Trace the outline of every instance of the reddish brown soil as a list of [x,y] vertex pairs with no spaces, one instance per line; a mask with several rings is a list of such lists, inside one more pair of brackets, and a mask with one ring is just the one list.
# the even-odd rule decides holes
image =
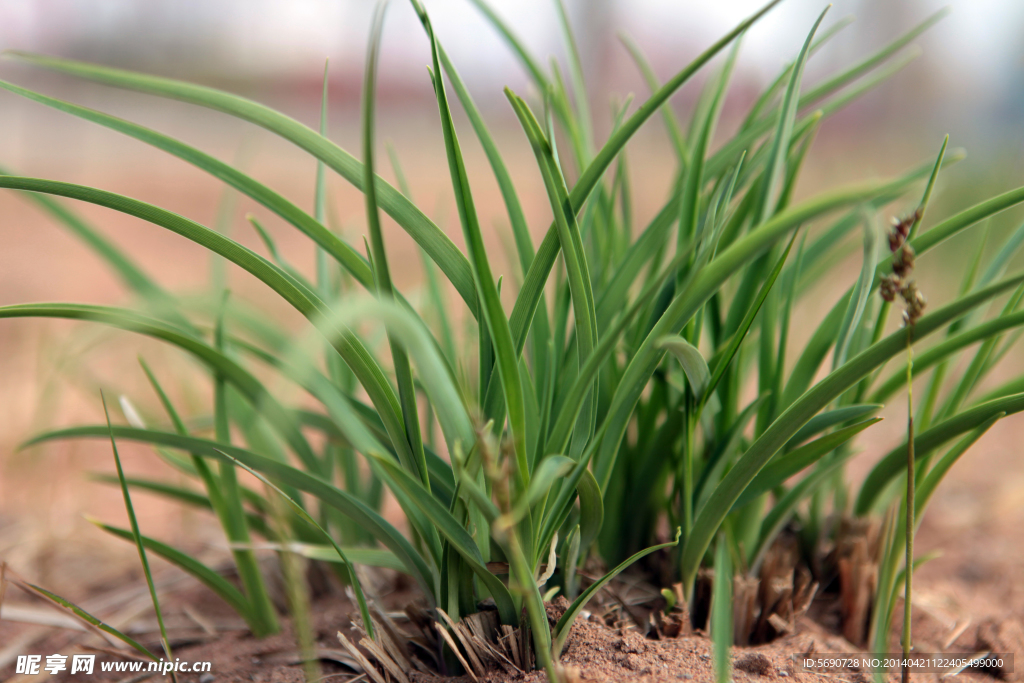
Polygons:
[[[164,595],[165,614],[175,657],[187,662],[211,662],[212,678],[191,674],[179,675],[180,682],[239,681],[265,683],[300,683],[305,677],[289,622],[280,635],[258,640],[247,634],[243,625],[219,599],[185,581]],[[648,683],[667,681],[715,681],[711,642],[702,634],[659,641],[644,637],[633,627],[613,628],[593,616],[577,619],[566,645],[561,662],[577,681]],[[734,680],[741,682],[775,681],[814,682],[871,680],[865,673],[851,670],[820,672],[804,670],[799,660],[805,655],[827,655],[858,651],[826,625],[837,608],[831,596],[822,596],[814,607],[815,618],[801,617],[793,634],[764,645],[733,649]],[[1024,653],[1024,629],[1018,617],[962,621],[951,624],[932,605],[933,593],[927,585],[922,586],[923,608],[915,610],[915,641],[917,651],[973,653],[983,650]],[[337,588],[314,601],[315,634],[321,654],[320,675],[332,681],[362,681],[348,665],[352,661],[339,645],[336,635],[340,630],[355,642],[359,637],[351,622],[355,615],[351,604]],[[0,622],[0,651],[22,642],[22,654],[98,653],[98,661],[122,661],[129,657],[90,633]],[[148,609],[129,624],[139,640],[155,651],[160,651],[152,611]],[[546,679],[541,671],[527,674],[495,672],[484,679],[489,683],[540,683]],[[141,585],[136,581],[129,587],[118,587],[101,597],[111,604],[121,603],[121,610]],[[413,672],[409,679],[414,683],[470,683],[470,676],[447,678]],[[22,683],[45,680],[49,675],[16,676],[12,664],[0,668],[0,680]],[[381,603],[398,610],[415,596],[402,588],[381,598]],[[143,681],[124,673],[100,673],[98,664],[92,681]],[[12,590],[8,595],[9,605],[43,605]],[[959,675],[960,680],[993,681],[992,676],[968,670]],[[913,681],[939,681],[938,674],[914,674]],[[1005,680],[1024,680],[1019,671],[1000,677]],[[79,680],[65,672],[52,681]],[[552,618],[557,617],[565,607],[552,609]],[[162,572],[163,580],[174,571]]]

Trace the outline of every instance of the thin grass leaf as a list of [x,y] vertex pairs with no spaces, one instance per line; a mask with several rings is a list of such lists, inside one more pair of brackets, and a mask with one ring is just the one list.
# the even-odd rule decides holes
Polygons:
[[[140,535],[138,542],[149,551],[183,570],[207,587],[222,599],[243,618],[249,617],[251,610],[251,606],[248,600],[236,586],[214,570],[187,554],[150,537]],[[93,524],[104,531],[135,544],[135,536],[131,530],[112,526],[91,518],[86,518]]]
[[733,637],[733,607],[732,594],[733,574],[728,544],[724,537],[720,537],[715,554],[715,572],[711,605],[711,637],[713,646],[714,666],[718,683],[728,683],[732,680],[730,654]]
[[607,573],[588,587],[569,607],[555,625],[552,649],[553,657],[557,660],[560,655],[566,639],[573,623],[580,612],[599,590],[624,570],[637,561],[654,552],[678,545],[682,529],[677,529],[674,541],[653,546],[639,552],[630,557]]
[[433,72],[438,75],[434,82],[451,177],[464,234],[470,255],[474,282],[481,304],[482,319],[485,323],[496,355],[496,363],[503,392],[516,456],[516,474],[518,488],[523,491],[529,482],[529,464],[526,451],[525,404],[518,366],[518,352],[521,348],[514,345],[508,319],[504,313],[484,246],[465,167],[448,104],[439,61],[438,47],[428,16],[421,6],[416,6],[417,12],[431,43]]
[[77,618],[89,625],[109,634],[123,642],[154,662],[160,660],[157,656],[133,639],[67,600],[45,589],[33,584],[15,579],[7,579],[27,592],[36,594],[47,601],[69,612]]
[[[365,207],[372,251],[376,292],[382,300],[395,298],[379,215],[376,186],[373,182],[374,174],[375,105],[377,69],[385,10],[387,6],[386,1],[377,4],[373,19],[367,54],[362,110],[363,161]],[[412,462],[415,467],[414,473],[418,475],[429,493],[430,480],[425,458],[419,421],[416,395],[410,362],[404,347],[394,339],[389,337],[392,359],[397,382],[401,412],[404,424],[404,435],[412,454]]]
[[836,431],[784,454],[775,456],[763,467],[749,484],[734,504],[733,508],[738,509],[786,482],[791,477],[803,471],[833,451],[839,448],[859,433],[883,419],[875,417]]
[[[116,467],[117,475],[131,528],[132,539],[137,549],[158,624],[163,650],[169,662],[174,657],[171,649],[163,616],[149,564],[132,502],[113,433],[106,401],[101,391],[101,401],[102,401]],[[172,674],[172,679],[176,681],[176,676]]]
[[[999,413],[1010,415],[1024,410],[1024,394],[1016,394],[977,405],[949,418],[915,435],[914,440],[915,456],[920,459],[939,446],[957,436],[974,429],[983,424]],[[862,484],[854,509],[856,515],[865,515],[870,511],[883,493],[888,483],[905,468],[906,443],[885,455],[869,473]]]
[[[270,477],[276,481],[309,493],[325,504],[338,509],[368,531],[401,560],[409,573],[415,577],[428,595],[434,592],[433,573],[410,543],[390,524],[364,503],[345,492],[299,469],[236,446],[229,446],[205,439],[152,430],[143,430],[129,427],[113,426],[115,438],[170,447],[231,463],[225,454]],[[104,426],[84,426],[40,434],[21,445],[23,449],[43,442],[73,438],[101,438],[109,436]]]
[[[905,349],[905,333],[897,331],[859,354],[834,371],[786,409],[751,446],[723,479],[695,521],[693,533],[687,540],[683,550],[682,573],[684,586],[689,595],[702,558],[716,531],[735,502],[768,461],[815,413],[855,384],[867,374]],[[915,325],[915,338],[920,339],[943,327],[976,306],[1024,281],[1024,276],[1006,279],[997,284],[963,298],[921,318]]]
[[872,293],[875,283],[875,263],[877,259],[878,245],[877,227],[871,215],[865,210],[863,215],[864,225],[862,268],[838,331],[833,358],[833,370],[844,363],[855,331],[859,329],[868,298]]
[[222,450],[221,454],[237,466],[241,467],[279,494],[292,508],[298,515],[321,532],[346,567],[349,577],[349,584],[354,590],[363,623],[363,628],[372,640],[376,640],[374,625],[369,613],[369,609],[357,575],[351,562],[329,533],[308,514],[304,508],[283,490],[257,471]]
[[[220,111],[260,126],[290,141],[325,163],[361,191],[365,190],[362,164],[348,153],[313,130],[282,114],[250,100],[214,89],[173,80],[79,62],[21,52],[6,52],[7,55],[37,66],[117,87],[174,99]],[[383,179],[378,176],[375,180],[380,205],[434,260],[463,297],[474,316],[478,314],[476,296],[468,262],[447,236],[414,205]]]
[[786,161],[799,103],[800,85],[814,35],[832,5],[828,5],[822,12],[812,27],[796,60],[780,109],[778,124],[773,140],[767,173],[765,177],[758,223],[762,223],[775,212],[779,195],[779,189],[785,177]]

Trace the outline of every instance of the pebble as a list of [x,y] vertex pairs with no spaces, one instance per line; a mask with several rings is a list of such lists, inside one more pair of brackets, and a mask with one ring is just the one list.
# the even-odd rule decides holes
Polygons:
[[200,676],[199,683],[212,683],[215,681],[215,677],[210,673],[207,672]]
[[778,672],[780,677],[788,677],[789,675],[790,674],[786,671],[780,671]]

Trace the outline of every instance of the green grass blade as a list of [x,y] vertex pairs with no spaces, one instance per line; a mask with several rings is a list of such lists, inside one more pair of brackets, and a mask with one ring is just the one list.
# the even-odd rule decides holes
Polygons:
[[554,4],[566,46],[568,57],[570,79],[573,90],[573,97],[576,107],[576,115],[575,119],[580,129],[580,135],[585,156],[580,160],[588,164],[594,142],[593,124],[584,77],[583,67],[578,47],[571,26],[566,8],[563,0],[555,0]]
[[872,217],[865,210],[862,268],[838,330],[833,357],[833,370],[845,362],[854,334],[860,327],[867,303],[875,287],[875,263],[877,259],[878,245],[877,227]]
[[[312,495],[323,503],[339,510],[368,531],[401,560],[410,574],[414,576],[428,595],[434,595],[432,572],[415,549],[391,524],[360,500],[316,477],[286,464],[236,446],[229,446],[205,439],[152,430],[113,426],[114,436],[120,439],[165,446],[199,454],[205,457],[231,462],[224,453],[280,483],[285,484]],[[108,436],[105,426],[84,426],[40,434],[22,445],[26,447],[49,441],[77,438],[102,438]]]
[[221,453],[237,466],[241,467],[261,481],[265,485],[278,493],[292,508],[300,517],[320,531],[337,554],[348,571],[350,584],[354,590],[363,623],[363,627],[370,638],[376,640],[373,623],[369,613],[369,609],[357,575],[352,564],[344,552],[338,545],[330,534],[326,531],[308,514],[304,508],[283,490],[257,471],[235,458],[222,451]]
[[[163,649],[168,661],[174,658],[171,649],[163,616],[148,560],[141,538],[141,534],[124,473],[113,433],[108,409],[105,398],[101,392],[101,399],[103,406],[118,478],[124,503],[131,527],[132,539],[137,549],[158,624]],[[245,614],[253,615],[251,611]]]
[[586,605],[596,594],[604,586],[624,570],[640,559],[654,552],[678,545],[681,530],[677,529],[674,541],[650,547],[635,554],[611,570],[585,590],[569,607],[555,625],[553,633],[554,637],[552,648],[552,655],[557,661],[573,623],[575,619]]
[[[86,244],[116,273],[126,287],[148,301],[164,305],[169,308],[173,307],[173,297],[148,276],[138,265],[113,242],[102,234],[79,215],[56,200],[46,195],[28,192],[25,196],[56,219]],[[0,175],[13,175],[9,170],[0,167]],[[0,80],[0,87],[6,85]]]
[[39,586],[25,582],[12,580],[28,592],[33,593],[69,612],[82,621],[111,635],[130,646],[141,654],[154,661],[158,661],[158,657],[133,639],[67,600]]
[[733,509],[738,509],[751,502],[761,495],[772,490],[844,444],[858,434],[882,419],[877,417],[866,420],[836,431],[782,455],[775,456],[761,469],[735,502]]
[[710,626],[717,683],[730,683],[732,679],[730,655],[733,638],[733,607],[732,594],[733,574],[729,549],[727,540],[722,535],[718,542],[715,554],[713,593],[711,603],[711,622]]
[[658,342],[658,347],[668,350],[679,362],[688,380],[690,389],[694,397],[698,401],[702,399],[710,383],[711,375],[707,364],[699,350],[682,337],[677,335],[664,338]]
[[997,422],[1005,416],[1006,412],[998,412],[966,436],[931,466],[918,485],[915,494],[915,505],[916,509],[915,518],[919,524],[929,501],[940,484],[951,468],[966,452],[977,441]]
[[786,161],[799,103],[800,86],[804,69],[815,33],[832,5],[828,5],[822,12],[812,27],[807,37],[791,72],[790,80],[783,98],[776,131],[774,134],[767,173],[765,177],[758,223],[762,223],[776,211],[779,189],[785,177]]
[[[1024,394],[1015,394],[978,405],[949,418],[915,435],[914,444],[916,458],[921,459],[931,451],[953,438],[976,428],[1000,413],[1013,414],[1024,410]],[[854,511],[858,516],[866,514],[872,509],[888,483],[905,469],[905,456],[907,448],[905,443],[891,451],[878,462],[865,479],[855,504]]]
[[[917,355],[914,360],[915,372],[922,372],[948,358],[953,354],[967,346],[990,338],[1004,331],[1024,324],[1024,311],[1017,312],[1003,315],[952,336]],[[880,386],[871,397],[872,402],[883,402],[906,384],[906,372],[901,375],[896,373]]]
[[[375,106],[377,69],[386,3],[378,3],[374,14],[368,47],[363,91],[362,120],[364,186],[365,207],[369,231],[377,295],[383,300],[395,299],[395,291],[392,281],[381,228],[374,175]],[[430,480],[425,458],[419,422],[417,400],[409,358],[403,345],[393,338],[389,338],[393,364],[397,382],[404,428],[404,436],[412,453],[415,471],[429,492]]]
[[[834,371],[785,410],[751,446],[718,485],[695,521],[692,535],[686,540],[682,560],[682,573],[684,586],[689,594],[702,559],[715,533],[735,502],[772,456],[815,414],[869,373],[905,349],[905,333],[897,331],[859,354]],[[1000,293],[1020,284],[1024,276],[1004,280],[997,284],[958,300],[921,318],[915,325],[916,338],[920,339],[943,327],[962,315]]]
[[449,108],[439,61],[438,46],[428,17],[422,7],[417,7],[418,14],[431,42],[435,90],[446,148],[448,164],[460,217],[471,260],[473,278],[481,305],[481,320],[485,323],[494,348],[497,366],[505,401],[516,458],[515,473],[519,489],[524,490],[529,480],[529,465],[526,450],[526,410],[518,364],[518,351],[523,347],[514,345],[508,319],[502,307],[484,245],[462,155]]
[[[215,89],[174,80],[68,60],[20,52],[7,52],[8,55],[37,66],[117,87],[174,99],[220,111],[260,126],[288,140],[321,160],[361,191],[365,189],[362,164],[344,150],[294,119],[250,100]],[[478,312],[476,295],[468,262],[451,240],[413,204],[383,179],[377,177],[375,181],[380,205],[435,261],[464,299],[474,315]]]
[[[689,162],[689,153],[679,120],[670,103],[666,102],[661,108],[661,110],[667,131],[675,149],[680,166],[685,167]],[[639,46],[630,36],[624,33],[619,33],[619,38],[638,68],[652,94],[660,90],[661,84],[652,67]]]
[[855,405],[844,406],[820,413],[807,422],[786,445],[783,450],[788,451],[800,445],[809,438],[834,426],[849,422],[875,413],[885,407],[881,404],[853,404]]
[[[316,169],[314,201],[314,219],[323,226],[326,220],[327,198],[326,168],[322,160],[317,160]],[[318,248],[316,252],[316,281],[319,291],[325,299],[331,295],[331,284],[327,265],[326,254],[323,250]],[[319,133],[322,137],[327,138],[328,114],[328,73],[329,61],[325,60],[321,98]],[[372,183],[372,174],[369,179]]]
[[[175,139],[137,124],[32,91],[0,80],[0,87],[26,98],[132,137],[194,165],[261,204],[301,231],[335,259],[358,281],[368,288],[372,286],[372,275],[366,260],[351,247],[323,225],[322,220],[315,219],[278,193],[230,165]],[[114,260],[104,250],[103,254],[121,273],[124,269],[123,259]]]
[[91,519],[89,521],[104,531],[133,543],[138,543],[161,558],[182,569],[211,590],[247,621],[251,618],[251,608],[249,602],[237,587],[214,570],[187,554],[155,539],[140,535],[137,542],[132,530],[120,528]]
[[407,568],[395,554],[387,550],[360,547],[342,546],[340,554],[332,545],[320,545],[297,542],[282,543],[254,544],[249,547],[254,550],[272,550],[276,552],[292,552],[308,559],[338,564],[345,564],[350,561],[352,565],[362,565],[372,567],[390,569],[397,572],[407,573]]

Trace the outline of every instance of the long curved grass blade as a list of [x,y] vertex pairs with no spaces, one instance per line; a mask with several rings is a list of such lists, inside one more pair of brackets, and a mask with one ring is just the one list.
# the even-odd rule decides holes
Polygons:
[[[323,162],[318,160],[316,166],[314,201],[314,217],[317,222],[325,224],[327,210],[327,189],[326,168]],[[321,249],[316,249],[316,282],[319,290],[325,299],[329,297],[331,292],[330,277],[327,266],[326,253]],[[319,133],[322,137],[327,138],[328,116],[329,60],[325,60],[321,98]]]
[[883,419],[875,417],[836,431],[820,438],[783,455],[776,455],[764,466],[747,486],[733,505],[733,509],[738,509],[765,493],[769,492],[847,442],[862,431]]
[[[702,558],[717,530],[735,502],[772,456],[817,412],[872,371],[905,349],[905,333],[897,331],[862,352],[834,371],[785,410],[751,446],[737,462],[714,491],[694,523],[693,532],[684,545],[682,560],[682,573],[684,586],[689,594]],[[962,298],[920,319],[915,326],[916,339],[920,339],[943,327],[970,310],[1002,292],[1019,285],[1024,280],[1024,276],[1016,276]]]
[[13,579],[7,579],[14,582],[28,592],[33,593],[69,612],[79,619],[91,626],[107,633],[128,645],[143,655],[154,661],[158,661],[158,657],[138,642],[62,597],[45,589],[33,584]]
[[241,467],[261,481],[265,485],[278,493],[293,509],[298,515],[321,532],[346,567],[351,585],[355,593],[364,629],[371,639],[376,640],[373,622],[370,616],[368,606],[358,577],[351,562],[344,552],[329,533],[307,513],[304,508],[282,489],[254,469],[223,451],[220,453],[228,458],[237,466]]
[[822,12],[812,27],[794,64],[781,107],[776,131],[773,136],[772,145],[761,200],[758,223],[762,223],[776,212],[779,190],[785,178],[786,162],[798,108],[800,87],[804,69],[815,33],[832,5],[828,5]]
[[342,546],[342,555],[331,545],[322,545],[299,542],[277,543],[255,543],[251,544],[246,548],[254,551],[269,550],[276,552],[290,552],[309,559],[338,564],[344,564],[348,561],[355,565],[390,569],[397,572],[407,573],[407,567],[389,550],[359,547]]
[[[148,550],[185,571],[207,587],[222,599],[243,618],[250,618],[251,608],[249,602],[237,587],[214,570],[187,554],[150,537],[140,535],[138,542]],[[137,542],[131,530],[121,528],[106,524],[94,519],[88,519],[97,527],[113,535],[133,543]]]
[[[640,127],[667,101],[676,90],[726,46],[758,20],[781,0],[772,0],[710,47],[668,81],[630,116],[610,137],[581,175],[569,194],[569,202],[574,213],[579,213],[589,196],[613,161]],[[517,350],[521,350],[530,327],[545,285],[559,251],[559,243],[556,226],[551,224],[526,275],[523,285],[510,317],[510,323]]]
[[865,210],[862,268],[838,331],[833,358],[833,370],[844,363],[855,333],[860,327],[867,303],[875,285],[875,262],[877,258],[877,247],[878,241],[877,228],[872,217]]
[[[270,287],[314,324],[323,319],[328,312],[325,304],[314,292],[297,282],[282,269],[246,248],[212,230],[179,215],[137,200],[97,189],[61,182],[0,175],[0,187],[33,191],[62,195],[114,209],[143,219],[177,233],[224,257],[248,271]],[[401,407],[397,396],[376,360],[354,335],[342,334],[330,340],[367,392],[385,424],[402,459],[412,467],[412,454],[399,437],[405,429],[400,416]],[[300,457],[311,456],[300,452]]]
[[709,385],[711,376],[707,363],[698,349],[680,336],[676,335],[662,339],[658,342],[658,346],[668,350],[679,362],[688,380],[691,392],[698,401],[702,399]]
[[[367,505],[349,494],[314,476],[268,457],[257,454],[237,446],[230,446],[205,439],[179,435],[174,433],[117,426],[113,426],[115,438],[176,448],[225,462],[232,462],[225,454],[279,482],[309,493],[322,502],[341,511],[369,532],[398,557],[428,595],[434,594],[433,574],[420,555],[398,531]],[[108,437],[105,426],[84,426],[49,432],[35,436],[20,447],[25,448],[44,442],[74,438]]]
[[[1024,310],[1003,315],[952,336],[921,353],[915,355],[914,364],[915,372],[922,372],[947,358],[964,347],[987,339],[1004,331],[1024,324]],[[897,373],[881,385],[872,396],[872,401],[877,402],[884,401],[906,384],[906,374]]]
[[853,404],[855,405],[844,406],[820,413],[807,422],[784,447],[784,451],[792,450],[811,437],[832,427],[876,413],[883,408],[883,404]]
[[[395,291],[392,281],[380,222],[376,187],[373,182],[374,174],[375,107],[377,68],[386,2],[377,3],[373,19],[367,54],[362,110],[363,159],[365,208],[369,230],[376,292],[381,299],[395,299]],[[408,356],[403,345],[393,338],[389,338],[394,369],[397,381],[405,438],[412,453],[412,462],[415,466],[415,471],[429,492],[430,482],[423,447],[418,414],[418,409],[411,367]]]
[[514,345],[512,334],[500,300],[484,245],[461,151],[450,112],[440,65],[438,45],[428,16],[423,8],[416,3],[417,12],[431,43],[435,92],[439,110],[450,172],[460,218],[470,257],[474,282],[481,305],[481,319],[485,324],[495,351],[495,359],[505,400],[516,459],[515,475],[519,489],[524,491],[529,481],[529,465],[526,449],[526,410],[518,364],[518,352],[523,347]]
[[677,529],[674,541],[649,547],[633,555],[618,565],[588,587],[569,607],[555,625],[553,633],[552,656],[557,660],[574,621],[580,612],[599,590],[624,570],[640,559],[654,552],[678,545],[682,529]]
[[[368,288],[372,286],[372,275],[365,259],[340,238],[283,196],[230,165],[175,139],[137,124],[103,113],[41,94],[1,80],[0,87],[26,98],[132,137],[177,157],[203,170],[266,207],[301,231],[333,257],[358,281]],[[122,259],[115,261],[104,255],[125,276],[129,274]],[[132,282],[138,281],[137,275],[132,275]]]
[[[661,86],[659,79],[637,43],[627,33],[619,32],[619,39],[636,64],[648,87],[652,93],[656,92]],[[679,120],[670,104],[666,103],[661,108],[663,118],[667,131],[675,149],[680,166],[685,167],[689,160],[689,153]]]
[[[36,66],[117,87],[174,99],[220,111],[260,126],[288,140],[321,160],[361,191],[365,189],[362,164],[347,152],[298,121],[253,101],[215,89],[174,80],[80,62],[22,52],[7,52],[6,54]],[[466,302],[474,317],[478,312],[476,295],[468,262],[451,240],[414,205],[392,186],[378,176],[375,180],[380,205],[431,256]]]
[[995,414],[966,436],[931,466],[918,485],[915,494],[915,517],[919,524],[930,499],[939,485],[952,467],[966,452],[977,441],[997,422],[1008,414],[1002,411]]
[[594,142],[593,125],[585,82],[582,63],[579,50],[570,24],[567,11],[563,0],[555,0],[554,2],[568,57],[570,80],[573,91],[573,97],[576,107],[575,121],[580,130],[581,147],[585,155],[580,158],[583,163],[588,163],[591,155]]
[[126,309],[79,304],[21,304],[0,308],[0,318],[33,317],[47,317],[89,321],[103,324],[163,340],[191,354],[213,370],[225,375],[265,416],[310,470],[316,472],[316,458],[305,439],[298,430],[293,417],[259,381],[240,365],[204,342],[182,332],[167,323],[147,317]]
[[595,474],[605,490],[629,417],[647,381],[660,363],[665,351],[656,348],[656,340],[678,331],[734,272],[766,250],[779,239],[805,222],[830,211],[860,202],[909,184],[908,177],[885,183],[871,183],[825,194],[781,211],[757,229],[734,242],[689,281],[671,303],[643,342],[624,372],[608,410],[608,430],[595,461]]
[[[101,391],[101,398],[107,425],[118,478],[124,503],[131,528],[131,538],[137,549],[158,624],[163,650],[169,662],[174,657],[171,649],[163,616],[142,538],[119,455],[113,433],[108,409],[105,398]],[[251,618],[255,615],[251,609],[243,613]],[[257,622],[257,633],[263,633],[262,625]]]
[[[951,439],[976,428],[1000,413],[1013,414],[1024,410],[1024,392],[980,404],[934,425],[914,436],[915,455],[919,459]],[[869,473],[862,485],[854,507],[855,514],[861,515],[867,514],[884,491],[887,484],[905,468],[906,443],[885,455]]]
[[[103,235],[83,218],[58,201],[44,194],[28,193],[25,196],[59,221],[90,247],[118,276],[127,288],[145,299],[155,303],[170,304],[174,300],[162,287],[153,280],[126,254],[113,242]],[[0,167],[0,175],[15,175],[7,169]],[[9,85],[0,80],[0,88]],[[21,89],[11,89],[17,93]]]

